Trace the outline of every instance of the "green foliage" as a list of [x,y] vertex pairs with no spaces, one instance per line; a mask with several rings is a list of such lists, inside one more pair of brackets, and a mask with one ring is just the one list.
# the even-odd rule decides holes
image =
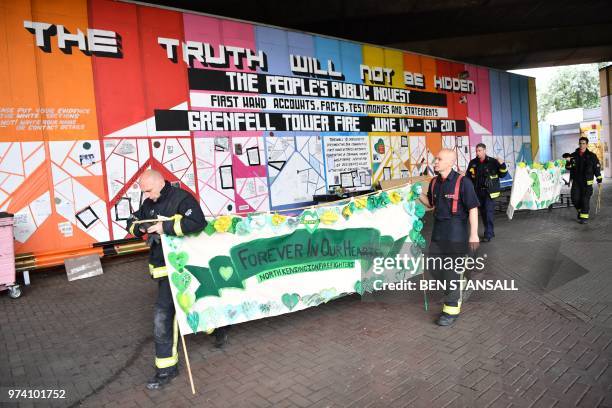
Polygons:
[[538,93],[538,110],[540,117],[542,121],[549,113],[561,110],[576,108],[593,108],[600,105],[599,84],[599,77],[596,63],[591,65],[575,66],[569,66],[560,68],[546,89]]

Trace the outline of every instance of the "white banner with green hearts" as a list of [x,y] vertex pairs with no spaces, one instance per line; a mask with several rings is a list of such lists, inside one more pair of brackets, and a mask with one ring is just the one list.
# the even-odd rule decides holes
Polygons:
[[543,165],[539,163],[533,163],[530,167],[522,162],[518,163],[515,170],[509,204],[507,210],[507,215],[509,219],[513,219],[514,211],[523,209],[532,210],[536,210],[548,208],[552,204],[559,201],[562,183],[562,175],[565,171],[565,160],[558,160],[553,162],[548,162]]
[[162,236],[163,249],[181,333],[188,334],[251,320],[297,311],[324,303],[347,294],[371,292],[375,280],[391,281],[409,278],[422,272],[416,265],[408,270],[397,272],[390,278],[372,273],[373,258],[407,253],[417,258],[426,244],[421,232],[425,207],[417,200],[423,186],[416,184],[367,196],[356,197],[341,204],[304,210],[297,216],[287,216],[277,213],[262,213],[245,216],[225,215],[209,221],[207,228],[199,234],[184,237]]

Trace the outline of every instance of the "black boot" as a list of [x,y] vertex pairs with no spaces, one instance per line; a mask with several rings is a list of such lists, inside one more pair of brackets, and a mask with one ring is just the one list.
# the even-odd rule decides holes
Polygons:
[[441,313],[437,321],[436,322],[437,325],[442,326],[451,326],[457,320],[458,316],[459,315],[449,315],[445,313]]
[[223,348],[226,343],[228,338],[227,329],[228,328],[222,327],[221,328],[217,328],[214,332],[215,338],[214,346],[217,348]]
[[146,388],[150,390],[155,390],[160,389],[167,384],[174,378],[178,375],[178,367],[175,365],[173,369],[159,370],[157,371],[156,375],[149,380],[146,385]]

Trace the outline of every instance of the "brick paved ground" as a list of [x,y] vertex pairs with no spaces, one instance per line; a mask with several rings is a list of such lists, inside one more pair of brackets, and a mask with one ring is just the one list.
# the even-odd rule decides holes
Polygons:
[[509,407],[612,407],[612,268],[612,187],[608,183],[603,210],[587,227],[575,223],[573,209],[518,213],[511,222],[499,213],[495,241],[482,245],[489,258],[486,276],[516,280],[517,292],[475,292],[463,308],[463,315],[453,328],[440,328],[432,324],[441,305],[434,293],[430,310],[424,311],[420,292],[393,302],[363,302],[357,297],[349,297],[309,310],[234,326],[226,349],[213,349],[211,337],[201,334],[186,337],[198,394],[191,396],[183,364],[181,376],[162,392],[147,392],[142,384],[152,372],[151,310],[156,288],[146,275],[146,260],[141,255],[105,261],[105,275],[68,284],[60,270],[34,274],[26,295],[17,301],[0,295],[0,383],[1,387],[66,388],[68,399],[53,406],[130,407],[179,407],[202,406],[225,407]]

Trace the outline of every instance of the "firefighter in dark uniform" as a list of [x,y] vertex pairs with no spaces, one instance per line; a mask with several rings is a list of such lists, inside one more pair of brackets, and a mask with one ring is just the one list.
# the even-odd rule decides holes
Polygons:
[[501,158],[494,159],[486,155],[486,145],[480,142],[476,147],[476,151],[477,157],[471,160],[468,166],[467,174],[474,185],[480,204],[479,210],[484,227],[483,241],[488,242],[495,236],[494,231],[494,220],[495,204],[494,200],[500,196],[500,179],[504,177],[507,173],[507,167]]
[[571,199],[577,211],[577,220],[582,224],[586,224],[589,218],[590,200],[593,193],[593,183],[595,177],[599,185],[603,181],[601,173],[601,168],[600,163],[596,155],[587,149],[588,143],[588,138],[582,136],[579,140],[579,148],[569,155],[569,159],[566,162],[566,169],[570,171],[571,189]]
[[[207,224],[199,204],[191,194],[181,189],[170,185],[159,172],[152,170],[147,170],[142,175],[139,181],[140,188],[144,195],[145,199],[139,209],[129,218],[127,226],[128,230],[133,236],[140,237],[149,233],[148,244],[150,245],[149,270],[151,277],[157,281],[158,287],[158,294],[154,312],[154,334],[156,375],[146,383],[147,389],[156,389],[160,388],[172,380],[178,373],[178,329],[169,281],[164,259],[163,251],[159,234],[181,236],[203,230]],[[159,215],[173,220],[147,224],[135,224],[134,221],[156,219]]]
[[[456,153],[449,149],[443,149],[438,153],[434,166],[434,170],[438,175],[431,180],[427,192],[421,195],[421,200],[426,206],[434,208],[434,222],[428,257],[444,259],[449,258],[456,259],[465,256],[478,248],[478,209],[479,203],[471,181],[452,169],[456,161]],[[460,286],[452,291],[450,285],[446,287],[443,309],[436,323],[441,326],[448,326],[454,323],[459,316],[462,300]],[[463,280],[463,273],[459,273],[452,269],[446,269],[441,265],[437,265],[434,261],[435,268],[431,271],[436,279],[445,281],[447,285],[451,281]]]

